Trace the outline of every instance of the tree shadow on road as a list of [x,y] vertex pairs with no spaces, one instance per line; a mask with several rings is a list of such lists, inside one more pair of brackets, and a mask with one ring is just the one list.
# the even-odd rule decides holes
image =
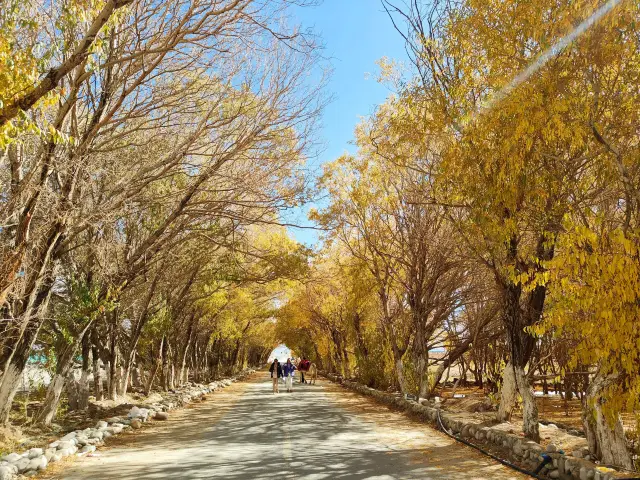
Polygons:
[[382,423],[382,431],[373,427],[370,411],[365,422],[359,414],[334,406],[321,386],[298,385],[293,393],[270,394],[270,385],[265,382],[251,382],[242,395],[230,395],[225,399],[225,392],[215,393],[219,398],[212,404],[191,410],[182,422],[155,434],[143,437],[128,449],[114,449],[98,459],[89,459],[62,478],[91,478],[129,480],[138,479],[145,480],[170,478],[191,479],[214,478],[237,479],[278,479],[282,478],[329,479],[339,478],[362,479],[366,478],[387,479],[433,478],[446,479],[523,478],[515,476],[496,476],[495,465],[478,463],[469,450],[447,444],[416,448],[408,441],[404,445],[401,438],[388,442],[386,431],[393,425]]

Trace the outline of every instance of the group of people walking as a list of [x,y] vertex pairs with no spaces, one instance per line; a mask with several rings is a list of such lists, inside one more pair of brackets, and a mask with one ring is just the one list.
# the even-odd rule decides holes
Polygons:
[[[293,381],[297,367],[291,360],[291,358],[287,359],[286,363],[282,364],[276,357],[271,365],[269,369],[271,375],[273,386],[273,393],[279,393],[279,382],[281,378],[285,381],[286,392],[293,392]],[[309,362],[306,358],[305,358],[298,363],[301,365],[301,382],[304,382],[304,374],[305,368]]]

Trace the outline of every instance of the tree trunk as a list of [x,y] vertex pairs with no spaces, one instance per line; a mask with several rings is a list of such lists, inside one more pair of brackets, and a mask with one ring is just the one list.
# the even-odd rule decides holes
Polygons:
[[163,338],[164,342],[163,342],[161,350],[162,360],[161,379],[162,389],[166,392],[169,388],[169,377],[168,354],[168,340],[164,340],[164,336]]
[[89,394],[90,396],[89,379],[91,362],[90,360],[91,352],[89,336],[87,332],[85,332],[82,339],[82,371],[79,383],[79,395],[78,410],[86,410],[89,405]]
[[29,327],[21,336],[5,366],[0,383],[0,425],[4,426],[8,425],[12,403],[19,386],[21,377],[26,367],[32,346],[37,336],[41,323]]
[[344,359],[344,363],[345,377],[350,378],[351,376],[351,367],[349,358],[348,353],[346,349],[347,343],[345,339],[342,343],[343,348],[342,349],[342,354]]
[[163,335],[158,351],[158,355],[155,363],[151,372],[150,373],[147,384],[145,388],[145,394],[147,397],[150,393],[156,376],[161,367],[162,363],[164,344],[164,337]]
[[403,363],[402,358],[397,358],[395,361],[395,366],[397,379],[400,390],[402,393],[406,393],[407,389],[406,387],[406,383],[404,375],[404,367]]
[[110,360],[106,360],[108,361],[104,362],[105,380],[106,394],[107,392],[107,396],[111,390],[110,381],[111,383],[111,364]]
[[192,367],[194,382],[199,384],[200,380],[200,373],[201,369],[199,363],[200,359],[199,352],[200,347],[198,343],[198,338],[196,337],[192,351]]
[[419,382],[418,385],[418,396],[421,398],[427,398],[429,391],[430,384],[429,386],[428,370],[427,366],[428,364],[428,359],[426,351],[422,351],[417,355],[416,370]]
[[122,370],[122,376],[121,380],[118,394],[121,396],[125,396],[128,390],[129,382],[131,377],[133,365],[134,364],[136,351],[134,347],[128,354],[125,361],[125,365]]
[[109,339],[109,370],[108,374],[109,378],[108,387],[109,400],[116,400],[119,386],[118,381],[119,348],[118,343],[118,313],[116,309],[112,312],[110,312]]
[[603,399],[602,395],[606,388],[618,381],[617,374],[603,375],[599,370],[589,387],[583,407],[583,422],[590,450],[594,454],[605,464],[624,467],[629,470],[634,470],[632,458],[627,448],[623,426],[619,415],[612,419],[608,419],[603,409]]
[[77,410],[79,407],[79,399],[80,395],[78,382],[76,381],[74,373],[72,369],[70,369],[67,376],[66,385],[68,403],[70,410]]
[[186,365],[189,351],[193,340],[193,334],[195,327],[195,314],[193,314],[190,319],[187,332],[187,336],[181,357],[180,367],[178,375],[178,380],[179,386],[183,385],[187,381],[188,377],[188,369]]
[[101,365],[101,361],[99,353],[99,338],[96,326],[94,326],[91,333],[92,347],[93,372],[94,380],[94,394],[96,401],[100,401],[104,399],[103,386],[103,382]]
[[108,384],[108,396],[110,400],[117,400],[118,380],[117,362],[118,356],[117,347],[111,351],[111,360],[109,361]]
[[461,372],[460,383],[461,385],[465,386],[468,384],[467,375],[468,365],[467,365],[463,356],[461,356],[460,361]]
[[568,401],[572,400],[573,396],[572,377],[572,375],[568,374],[571,372],[567,372],[567,374],[565,374],[564,385],[565,400]]
[[[55,375],[47,390],[47,393],[43,405],[35,418],[35,422],[44,425],[50,425],[56,413],[65,381],[70,375],[72,370],[74,358],[76,356],[79,345],[82,344],[83,362],[83,369],[82,376],[84,376],[86,392],[86,401],[81,398],[83,394],[82,387],[82,377],[79,384],[74,386],[71,390],[78,394],[73,407],[81,408],[88,404],[88,369],[89,367],[88,354],[89,349],[88,344],[85,340],[86,333],[91,324],[89,324],[84,329],[74,340],[71,344],[66,345],[58,359]],[[74,410],[77,408],[70,408]]]
[[6,360],[0,380],[0,425],[5,427],[8,423],[12,404],[19,385],[20,379],[25,368],[33,345],[43,322],[44,313],[47,309],[51,291],[52,280],[50,278],[45,282],[38,282],[40,287],[29,300],[29,306],[26,313],[32,313],[37,320],[29,320],[14,346],[12,351]]
[[533,389],[529,378],[525,373],[523,367],[519,366],[515,368],[516,381],[519,393],[522,398],[523,404],[523,432],[526,437],[536,442],[540,442],[538,415],[538,410]]
[[117,387],[116,391],[118,397],[124,397],[128,388],[129,380],[129,376],[125,377],[125,369],[122,364],[117,367],[117,376],[116,381]]
[[503,422],[506,421],[510,421],[512,413],[517,403],[517,387],[513,364],[509,361],[504,369],[502,382],[501,395],[498,413],[497,416],[499,421]]

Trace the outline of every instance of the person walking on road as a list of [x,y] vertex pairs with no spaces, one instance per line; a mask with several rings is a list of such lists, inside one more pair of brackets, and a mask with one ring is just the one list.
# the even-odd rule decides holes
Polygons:
[[306,357],[302,357],[304,358],[299,362],[299,368],[301,376],[300,384],[301,383],[306,383],[304,374],[306,373],[304,372],[308,372],[310,366],[310,362]]
[[283,367],[283,374],[285,381],[286,388],[287,392],[293,392],[293,381],[294,373],[296,369],[295,365],[292,363],[290,358],[288,358],[286,363]]
[[277,358],[275,358],[269,370],[270,371],[273,385],[273,393],[279,393],[279,379],[283,377],[282,367]]

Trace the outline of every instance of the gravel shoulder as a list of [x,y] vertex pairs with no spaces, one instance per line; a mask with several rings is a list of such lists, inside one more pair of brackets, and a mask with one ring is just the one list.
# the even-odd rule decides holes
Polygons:
[[262,371],[249,380],[235,384],[210,396],[208,401],[171,414],[169,420],[118,439],[108,449],[101,449],[98,456],[80,458],[71,463],[62,464],[44,478],[73,480],[94,479],[145,480],[171,478],[192,479],[215,478],[238,479],[333,479],[338,478],[361,479],[522,479],[527,478],[454,441],[426,425],[323,380],[314,386],[296,384],[294,393],[271,394],[271,380]]

